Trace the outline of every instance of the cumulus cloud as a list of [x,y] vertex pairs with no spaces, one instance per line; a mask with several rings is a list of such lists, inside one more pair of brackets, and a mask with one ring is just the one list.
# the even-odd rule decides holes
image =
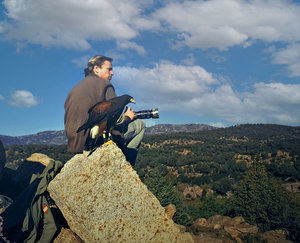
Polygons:
[[135,94],[135,98],[139,100],[142,104],[146,104],[150,102],[155,102],[159,104],[164,104],[169,107],[174,105],[174,109],[178,102],[182,102],[189,101],[191,97],[202,94],[210,88],[209,85],[217,83],[212,74],[207,72],[201,66],[191,66],[177,65],[167,62],[161,62],[153,68],[143,68],[139,69],[130,67],[117,67],[114,69],[117,77],[118,77],[118,86],[122,87],[130,92],[130,94]]
[[252,41],[258,39],[266,42],[281,41],[287,42],[300,40],[300,6],[290,1],[280,0],[257,0],[253,1],[239,0],[215,0],[207,1],[199,0],[197,1],[172,1],[164,7],[156,11],[153,16],[163,22],[166,28],[176,32],[182,33],[183,43],[193,48],[216,48],[223,50],[235,45],[243,45],[246,47],[251,45]]
[[273,50],[272,58],[273,56],[273,63],[279,64],[283,64],[287,65],[288,70],[290,71],[290,75],[293,76],[300,76],[300,43],[289,44],[286,48],[281,49],[277,51],[275,51]]
[[3,97],[0,93],[0,100],[4,100],[5,99],[4,96]]
[[212,122],[208,124],[211,126],[212,126],[220,128],[224,128],[226,126],[221,122]]
[[144,54],[145,56],[146,52],[143,46],[138,45],[134,42],[130,41],[126,41],[126,40],[124,41],[119,41],[117,42],[117,46],[121,49],[125,50],[126,49],[131,49],[135,50],[138,54],[143,56]]
[[135,43],[133,39],[140,36],[143,31],[170,31],[176,33],[177,39],[170,48],[179,48],[187,45],[193,48],[216,48],[223,50],[236,45],[249,46],[257,40],[268,42],[281,41],[288,43],[300,41],[300,5],[287,0],[257,0],[253,1],[243,0],[212,0],[208,1],[200,0],[193,1],[189,0],[181,1],[182,0],[165,1],[163,5],[151,0],[109,0],[87,1],[83,0],[73,1],[68,0],[46,1],[22,0],[4,0],[3,4],[6,10],[7,20],[0,22],[0,33],[3,32],[8,39],[15,39],[24,43],[32,43],[47,46],[60,46],[85,50],[91,47],[90,41],[116,40],[119,48],[135,50],[141,55],[145,55],[146,52],[142,46]]
[[137,108],[150,107],[148,108],[158,107],[163,111],[178,111],[182,114],[196,114],[203,117],[212,119],[221,119],[229,123],[268,123],[299,124],[300,120],[300,84],[268,83],[257,83],[253,85],[251,92],[239,92],[233,89],[229,82],[222,81],[218,81],[215,76],[199,66],[193,66],[177,65],[167,62],[161,62],[152,68],[116,67],[115,72],[118,79],[118,86],[130,94],[133,95],[137,102]]
[[38,100],[31,92],[24,90],[17,90],[12,93],[11,98],[10,104],[13,106],[20,107],[29,107],[27,108],[34,106],[38,104]]
[[83,67],[85,68],[88,62],[92,56],[86,55],[83,56],[72,60],[72,63],[76,64],[78,67],[83,68]]
[[0,34],[4,32],[4,25],[3,27],[4,24],[0,22]]
[[87,1],[83,0],[73,1],[68,0],[46,1],[24,0],[6,0],[3,2],[9,22],[5,24],[6,38],[22,40],[26,42],[48,46],[61,46],[69,48],[75,48],[84,50],[90,48],[90,41],[106,40],[110,39],[127,40],[137,37],[138,29],[146,29],[159,28],[159,22],[143,16],[141,11],[146,7],[145,1],[127,0],[109,0]]
[[196,60],[195,59],[194,55],[191,53],[189,54],[188,54],[186,58],[181,61],[183,63],[181,64],[190,65],[194,65]]

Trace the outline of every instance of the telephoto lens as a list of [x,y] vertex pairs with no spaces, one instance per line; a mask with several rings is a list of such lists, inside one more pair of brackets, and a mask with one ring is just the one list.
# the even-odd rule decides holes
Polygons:
[[136,111],[135,113],[135,117],[138,119],[147,119],[151,118],[158,119],[159,117],[159,115],[158,108],[155,109],[147,110]]

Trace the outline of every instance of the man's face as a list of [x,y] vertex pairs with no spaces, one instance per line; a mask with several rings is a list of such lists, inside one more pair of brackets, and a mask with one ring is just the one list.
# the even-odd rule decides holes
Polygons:
[[112,69],[112,65],[111,62],[110,62],[106,60],[102,65],[102,67],[96,66],[94,66],[94,72],[96,75],[97,76],[105,80],[110,81],[112,77],[114,74]]

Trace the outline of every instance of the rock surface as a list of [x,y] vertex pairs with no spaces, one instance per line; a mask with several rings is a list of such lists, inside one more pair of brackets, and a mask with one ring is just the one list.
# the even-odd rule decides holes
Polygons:
[[41,153],[35,153],[30,156],[30,157],[25,160],[27,161],[36,162],[40,163],[46,167],[47,167],[47,166],[52,159],[46,155]]
[[67,162],[61,171],[49,185],[48,190],[50,195],[65,217],[71,230],[77,234],[80,238],[86,242],[193,242],[192,236],[188,233],[181,233],[179,229],[166,213],[164,208],[162,207],[157,199],[140,180],[137,174],[132,168],[119,148],[115,144],[111,144],[104,147],[99,148],[88,157],[82,154],[77,155]]
[[198,198],[198,197],[202,197],[203,191],[203,190],[200,186],[196,185],[197,186],[189,186],[184,189],[183,194],[184,198],[187,200],[194,200]]
[[171,219],[173,218],[175,213],[176,213],[176,208],[174,204],[169,204],[168,206],[164,207],[166,213],[169,217]]
[[62,228],[60,232],[56,238],[54,239],[53,243],[83,243],[83,241],[73,232],[70,229]]
[[260,233],[259,234],[257,226],[251,225],[245,222],[244,217],[237,217],[231,218],[227,216],[215,215],[207,219],[203,218],[197,219],[192,226],[191,229],[194,234],[193,236],[196,243],[217,242],[236,242],[240,243],[245,242],[264,242],[271,243],[275,242],[279,243],[290,243],[292,242],[286,239],[287,235],[286,231],[282,230],[266,231],[268,232]]
[[247,223],[245,221],[242,217],[239,217],[231,218],[227,216],[216,215],[211,217],[206,220],[205,218],[200,218],[192,225],[192,229],[195,234],[200,235],[207,231],[214,232],[215,232],[217,236],[221,231],[223,235],[224,240],[226,238],[226,234],[229,241],[233,239],[237,242],[242,242],[242,239],[245,235],[250,234],[257,234],[258,230],[257,226],[254,226]]

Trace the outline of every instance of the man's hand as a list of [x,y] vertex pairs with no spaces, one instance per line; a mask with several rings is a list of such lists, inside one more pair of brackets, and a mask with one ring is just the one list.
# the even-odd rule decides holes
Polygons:
[[126,111],[126,112],[122,115],[127,116],[132,120],[134,119],[135,115],[134,109],[133,111],[129,106]]

